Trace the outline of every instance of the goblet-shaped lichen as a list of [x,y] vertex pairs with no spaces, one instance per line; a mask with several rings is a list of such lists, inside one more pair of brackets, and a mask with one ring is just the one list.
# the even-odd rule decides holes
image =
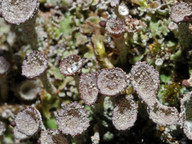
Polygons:
[[39,0],[2,0],[1,7],[2,7],[1,9],[3,18],[9,23],[14,24],[20,24],[25,22],[34,16],[34,15],[37,10],[39,4]]
[[83,65],[84,60],[82,59],[77,55],[71,55],[67,57],[62,60],[60,64],[60,72],[65,75],[68,76],[72,76],[77,74],[80,70]]
[[60,131],[56,130],[43,130],[42,132],[41,130],[40,142],[43,144],[71,144],[70,140],[65,136],[62,134],[58,132]]
[[113,111],[112,121],[114,126],[115,126],[116,129],[121,130],[126,130],[132,127],[132,125],[133,127],[137,118],[138,108],[138,106],[133,99],[133,96],[129,95],[124,98],[119,99],[119,101],[116,105]]
[[64,134],[75,136],[82,133],[83,132],[89,127],[89,115],[86,111],[83,106],[76,102],[73,102],[68,104],[63,107],[57,113],[57,114],[56,118],[59,131],[60,131]]
[[173,22],[177,23],[185,21],[189,21],[190,20],[186,17],[192,16],[192,8],[191,4],[183,2],[179,2],[181,3],[177,3],[172,7],[170,17]]
[[40,128],[42,120],[41,116],[38,110],[32,107],[28,107],[24,109],[16,115],[15,120],[16,126],[19,132],[25,135],[30,136],[35,135],[33,134],[37,133]]
[[118,68],[111,68],[109,69],[102,69],[99,73],[97,79],[97,85],[101,94],[108,96],[114,96],[118,95],[122,92],[124,91],[128,84],[126,74],[122,69]]
[[39,76],[43,85],[47,92],[48,92],[53,95],[55,94],[56,90],[52,83],[51,84],[50,80],[47,75],[46,71],[48,67],[48,61],[46,57],[39,51],[32,51],[31,53],[26,56],[24,62],[23,60],[22,69],[22,75],[24,75],[26,77],[31,79]]
[[183,98],[182,97],[180,104],[181,102],[181,107],[180,105],[181,111],[181,124],[184,132],[187,137],[191,140],[192,140],[192,104],[191,106],[192,101],[191,97],[191,93],[186,93],[188,94],[185,94]]
[[174,107],[171,107],[163,105],[159,102],[157,100],[157,102],[153,107],[149,107],[149,118],[153,120],[152,121],[159,125],[164,126],[168,125],[175,124],[178,122],[179,118],[179,114],[178,110]]
[[147,105],[151,106],[155,104],[156,102],[156,98],[159,87],[160,82],[159,77],[159,73],[153,68],[154,67],[149,65],[145,62],[137,62],[132,68],[130,73],[131,75],[131,82],[135,91],[137,92],[139,96]]
[[79,89],[79,90],[81,94],[81,98],[84,102],[86,104],[90,105],[95,103],[98,97],[99,89],[98,91],[97,84],[97,73],[95,72],[93,72],[89,74],[83,74],[80,76]]

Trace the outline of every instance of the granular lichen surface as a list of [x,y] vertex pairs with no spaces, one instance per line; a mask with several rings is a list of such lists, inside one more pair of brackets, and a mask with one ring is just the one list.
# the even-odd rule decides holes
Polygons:
[[113,144],[190,144],[192,140],[192,105],[191,101],[192,91],[192,0],[187,0],[0,0],[0,143],[7,144]]

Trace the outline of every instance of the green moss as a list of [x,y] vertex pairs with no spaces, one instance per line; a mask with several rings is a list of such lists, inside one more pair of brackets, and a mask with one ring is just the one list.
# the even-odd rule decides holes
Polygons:
[[161,85],[160,89],[158,93],[158,97],[163,104],[173,106],[178,106],[179,102],[179,98],[181,94],[181,87],[179,83],[173,82],[171,84]]

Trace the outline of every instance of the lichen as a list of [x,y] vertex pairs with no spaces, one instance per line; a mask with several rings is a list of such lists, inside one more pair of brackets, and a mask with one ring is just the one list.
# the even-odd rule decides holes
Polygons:
[[[190,104],[191,100],[186,98],[192,90],[192,61],[192,26],[191,22],[192,12],[192,1],[186,0],[181,1],[171,0],[74,0],[0,0],[0,58],[1,62],[0,87],[0,109],[1,129],[0,143],[7,144],[21,143],[26,144],[43,142],[47,139],[49,143],[58,143],[64,141],[75,144],[82,143],[103,143],[190,143],[191,137],[191,109]],[[65,60],[72,57],[72,60]],[[26,115],[24,119],[20,117]],[[20,124],[19,119],[23,120]]]

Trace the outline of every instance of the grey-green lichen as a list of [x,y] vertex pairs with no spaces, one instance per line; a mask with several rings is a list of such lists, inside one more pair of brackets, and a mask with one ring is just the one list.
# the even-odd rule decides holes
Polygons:
[[[36,0],[0,0],[0,44],[0,56],[5,58],[10,63],[9,70],[4,74],[0,74],[0,119],[4,123],[6,130],[0,137],[0,143],[10,144],[17,143],[36,143],[40,141],[40,132],[50,132],[43,135],[51,135],[52,138],[56,135],[70,134],[66,139],[73,143],[157,143],[190,143],[184,134],[191,140],[187,130],[191,131],[190,110],[189,102],[185,97],[191,90],[192,60],[191,41],[192,43],[191,9],[192,6],[191,1],[161,0],[152,1],[144,0]],[[16,116],[26,105],[37,109],[42,118],[37,129],[40,130],[34,135],[26,135],[14,125],[18,120]],[[33,51],[37,51],[46,57],[46,62],[45,71],[42,72],[40,66],[43,62],[38,63],[38,67],[34,69],[34,65],[28,68],[28,72],[33,74],[31,82],[38,82],[35,86],[27,87],[21,87],[30,80],[22,76],[22,63],[26,61],[26,57]],[[125,100],[126,95],[134,97],[131,100],[138,109],[137,118],[135,115],[131,115],[134,119],[130,129],[125,131],[118,131],[120,125],[127,124],[120,117],[114,118],[115,111],[118,115],[129,116],[126,112],[131,109],[123,106],[122,111],[117,111],[119,101]],[[64,75],[60,72],[59,68],[61,61],[73,55],[77,55],[84,61],[77,72],[70,76]],[[83,115],[79,120],[78,113],[70,112],[66,107],[75,103],[80,107],[76,109],[81,114],[87,114],[85,118],[87,120],[81,129],[76,121],[83,122]],[[118,73],[103,75],[103,72],[117,69],[122,69],[121,81],[115,82],[113,80],[119,77]],[[81,84],[90,85],[96,90],[95,93],[91,93],[88,87],[78,87],[79,79]],[[94,94],[92,101],[87,102],[82,94],[87,93]],[[89,77],[86,82],[82,82],[80,76],[90,76],[91,73],[95,73],[94,80]],[[98,86],[99,81],[97,76],[106,82]],[[59,121],[57,113],[61,112],[65,107],[67,112],[62,113],[59,117]],[[174,12],[174,8],[179,7],[181,13]],[[7,94],[2,94],[5,85],[7,88]],[[69,121],[65,122],[64,117],[69,114]],[[64,126],[68,126],[68,131],[71,127],[72,132],[66,131]],[[110,88],[103,93],[102,89],[107,87]],[[30,98],[30,94],[34,94],[34,98]],[[49,131],[56,131],[55,135]],[[23,93],[27,99],[22,98]],[[178,121],[178,112],[180,112],[180,116]],[[182,112],[179,111],[182,104]],[[123,121],[118,124],[117,120]],[[59,123],[62,119],[63,125]],[[184,12],[182,9],[182,4],[184,7]],[[50,130],[48,129],[60,129],[58,130]],[[39,70],[40,74],[36,77]],[[162,121],[163,117],[167,120]],[[43,81],[39,83],[38,79]],[[181,97],[183,100],[180,104]],[[69,68],[69,64],[65,70]],[[187,120],[183,119],[187,116]],[[184,132],[179,129],[184,129]]]

